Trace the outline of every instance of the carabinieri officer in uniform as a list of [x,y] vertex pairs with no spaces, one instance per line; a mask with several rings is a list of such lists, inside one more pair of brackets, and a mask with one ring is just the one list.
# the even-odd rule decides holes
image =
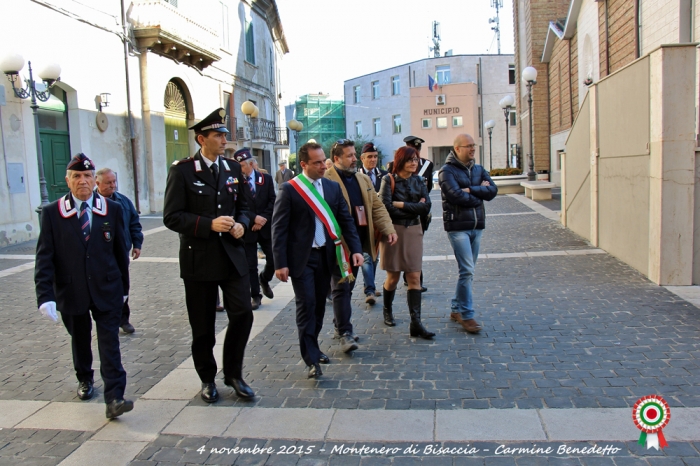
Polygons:
[[181,276],[184,282],[187,311],[193,336],[192,351],[195,368],[202,382],[201,398],[208,403],[216,402],[219,398],[215,382],[217,366],[214,356],[216,308],[218,286],[223,290],[224,304],[229,321],[223,348],[224,384],[232,386],[239,398],[252,399],[255,392],[244,382],[242,374],[244,353],[253,322],[248,269],[242,238],[249,224],[246,197],[243,193],[244,181],[239,163],[222,156],[226,146],[225,110],[220,107],[191,128],[195,133],[195,139],[201,148],[194,156],[174,162],[169,171],[165,193],[164,225],[180,234],[179,257]]

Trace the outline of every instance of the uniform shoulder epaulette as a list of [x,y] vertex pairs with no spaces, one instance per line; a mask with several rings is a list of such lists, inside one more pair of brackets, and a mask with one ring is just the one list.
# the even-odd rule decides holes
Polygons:
[[188,157],[180,160],[176,160],[171,164],[173,165],[177,165],[180,163],[189,162],[187,161],[192,161],[193,159],[192,157]]

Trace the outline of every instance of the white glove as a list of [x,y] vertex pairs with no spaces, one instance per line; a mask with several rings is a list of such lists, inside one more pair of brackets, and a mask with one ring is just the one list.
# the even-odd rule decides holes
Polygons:
[[52,301],[49,301],[44,303],[39,307],[39,311],[44,315],[49,318],[55,322],[58,322],[57,311],[56,306],[56,302]]
[[128,297],[128,295],[124,296],[123,297],[123,303],[125,303],[127,301]]

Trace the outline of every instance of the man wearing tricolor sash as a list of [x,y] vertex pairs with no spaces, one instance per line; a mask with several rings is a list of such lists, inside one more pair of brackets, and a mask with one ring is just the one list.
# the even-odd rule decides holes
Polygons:
[[[319,377],[322,373],[319,363],[330,363],[329,357],[321,352],[318,341],[325,312],[325,300],[330,284],[330,277],[334,267],[338,268],[342,281],[354,280],[351,268],[363,265],[362,249],[359,237],[338,183],[323,178],[326,170],[324,153],[320,145],[309,142],[300,148],[298,155],[303,173],[280,186],[276,199],[272,221],[273,256],[276,269],[275,274],[279,280],[286,282],[291,276],[296,302],[296,319],[302,357],[307,367],[309,379]],[[341,235],[347,247],[341,241]]]

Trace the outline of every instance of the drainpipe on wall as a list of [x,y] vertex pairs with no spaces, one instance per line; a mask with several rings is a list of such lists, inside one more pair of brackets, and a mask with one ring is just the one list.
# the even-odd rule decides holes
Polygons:
[[[483,58],[479,57],[478,90],[480,97],[480,101],[481,115],[482,117],[480,122],[481,126],[479,130],[481,133],[483,135],[483,129],[485,117],[484,116],[483,95],[483,91],[482,87],[483,83],[482,78],[482,59]],[[482,136],[481,140],[482,144],[481,143],[482,149],[480,155],[480,159],[479,164],[483,166],[483,161],[482,159],[485,152],[484,148],[484,137]],[[509,153],[506,153],[506,159],[508,162]],[[508,125],[506,125],[506,132],[509,130]],[[491,167],[488,168],[491,170]],[[507,149],[510,150],[510,148]]]
[[149,208],[150,212],[155,212],[155,183],[153,169],[152,133],[151,120],[151,116],[149,95],[147,58],[148,52],[147,47],[140,50],[139,60],[140,82],[143,128],[143,134],[147,174],[148,178]]
[[131,152],[133,172],[134,188],[134,200],[136,209],[140,214],[139,186],[138,179],[137,150],[137,146],[132,112],[131,107],[130,81],[129,64],[129,55],[128,32],[126,17],[126,11],[124,5],[124,0],[121,0],[121,10],[124,36],[123,39],[124,55],[126,86],[127,108],[127,117],[129,125],[129,130],[131,146]]
[[605,7],[604,5],[605,10],[604,14],[605,28],[605,54],[606,72],[606,76],[610,74],[609,46],[609,21],[608,0],[605,0]]

